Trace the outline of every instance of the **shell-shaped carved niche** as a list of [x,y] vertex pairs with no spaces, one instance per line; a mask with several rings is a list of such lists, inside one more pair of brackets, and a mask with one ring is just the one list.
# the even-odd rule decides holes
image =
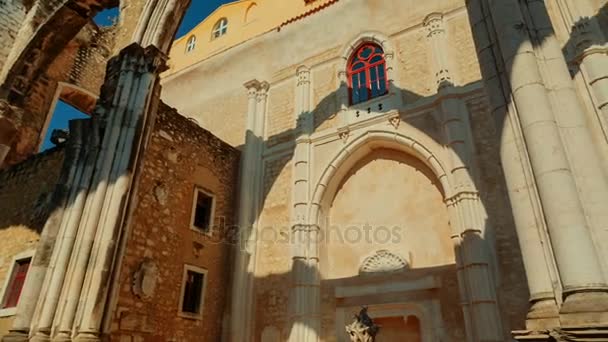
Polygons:
[[361,265],[359,270],[359,274],[366,274],[389,273],[403,271],[409,267],[408,261],[396,254],[386,250],[378,250],[372,255],[366,258]]

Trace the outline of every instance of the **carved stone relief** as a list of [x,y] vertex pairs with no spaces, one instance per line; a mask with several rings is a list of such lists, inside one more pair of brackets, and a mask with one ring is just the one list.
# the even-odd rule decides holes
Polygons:
[[379,273],[396,272],[401,271],[409,267],[409,263],[405,259],[398,255],[386,250],[377,250],[375,254],[366,258],[361,265],[359,270],[359,274],[372,274]]

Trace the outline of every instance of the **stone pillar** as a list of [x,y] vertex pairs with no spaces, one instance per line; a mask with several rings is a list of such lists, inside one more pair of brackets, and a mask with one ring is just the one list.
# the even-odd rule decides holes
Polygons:
[[268,83],[253,80],[245,83],[248,95],[248,106],[245,144],[241,159],[238,222],[238,239],[235,252],[235,266],[233,274],[230,332],[230,341],[238,342],[249,341],[253,335],[253,309],[254,297],[253,286],[256,246],[256,237],[254,225],[257,219],[256,189],[260,187],[259,180],[262,170],[261,154],[263,150],[263,137],[264,121]]
[[[601,238],[600,232],[604,230],[608,217],[608,186],[606,174],[603,172],[600,160],[601,156],[592,139],[584,107],[580,101],[575,89],[560,45],[556,38],[544,1],[534,0],[527,0],[531,21],[531,26],[536,34],[537,41],[543,40],[538,52],[542,54],[546,72],[546,83],[549,89],[551,103],[553,107],[553,111],[562,133],[562,138],[579,189],[580,197],[591,231],[587,232],[592,240]],[[600,264],[604,263],[603,268],[604,272],[608,271],[606,254],[602,254],[600,241],[596,241],[597,258]],[[577,300],[577,309],[569,308],[568,302],[561,312],[581,311],[581,303]],[[604,310],[608,310],[608,293],[602,298]],[[588,303],[590,308],[599,306],[597,299]],[[568,326],[567,317],[562,316],[562,323]],[[577,2],[578,6],[585,4],[586,0]],[[565,291],[568,296],[570,291],[566,286]],[[578,292],[586,289],[573,289]],[[604,278],[604,286],[608,285]],[[604,55],[602,59],[608,61]]]
[[486,19],[489,15],[478,0],[473,0],[468,3],[470,21],[475,39],[486,90],[492,105],[492,115],[502,127],[502,133],[500,139],[500,155],[520,246],[530,294],[530,307],[527,317],[526,328],[534,330],[550,325],[559,324],[558,312],[553,282],[558,283],[551,246],[548,240],[544,219],[525,147],[520,127],[513,106],[509,107],[503,74],[499,72],[495,52],[496,43],[494,35],[488,31]]
[[291,317],[292,327],[289,340],[296,342],[304,341],[309,342],[318,341],[320,325],[320,282],[318,274],[318,243],[319,225],[311,222],[316,215],[309,216],[310,191],[310,165],[311,143],[310,136],[314,130],[314,118],[311,108],[311,93],[310,68],[301,65],[297,70],[296,103],[297,136],[293,159],[293,165],[294,183],[293,187],[292,234],[294,244],[292,249],[293,253],[292,259],[293,285],[291,297]]
[[43,283],[40,288],[28,288],[37,284],[26,283],[24,291],[28,292],[39,290],[38,303],[33,316],[28,317],[33,320],[31,329],[34,334],[31,341],[50,341],[52,326],[71,255],[85,205],[87,190],[90,185],[95,165],[94,161],[97,155],[96,139],[97,135],[94,129],[91,129],[85,149],[85,154],[80,157],[76,164],[75,174],[73,179],[68,185],[70,191],[55,241],[49,241],[50,244],[54,242],[53,251]]
[[189,5],[192,0],[147,0],[144,7],[141,17],[133,34],[132,41],[142,46],[155,46],[161,51],[168,53],[176,31],[181,22],[181,18],[174,14],[184,14]]
[[458,276],[467,328],[467,339],[474,341],[504,341],[500,314],[497,303],[496,287],[492,270],[494,258],[487,241],[487,217],[475,185],[474,164],[474,149],[468,111],[465,104],[455,93],[451,73],[450,75],[448,49],[443,17],[440,13],[433,13],[426,18],[422,25],[427,31],[432,53],[441,110],[441,120],[448,150],[451,157],[451,173],[452,193],[445,199],[451,213],[460,218],[459,222],[452,222],[453,240],[457,257]]
[[[78,307],[78,319],[75,324],[76,332],[75,341],[101,341],[101,327],[112,270],[115,252],[128,202],[133,174],[149,136],[150,128],[154,123],[154,113],[150,109],[155,107],[158,100],[159,74],[165,70],[165,55],[153,46],[144,48],[134,43],[123,50],[115,60],[110,62],[107,79],[114,82],[104,85],[105,91],[111,94],[112,103],[106,102],[102,93],[102,106],[107,122],[99,156],[96,161],[96,173],[87,198],[87,206],[90,211],[85,220],[81,221],[81,230],[94,232],[94,239],[89,253],[78,253],[73,262],[86,268],[86,272],[80,296],[68,293],[67,296],[81,297]],[[88,263],[82,262],[83,254],[87,254]]]
[[57,237],[59,228],[65,216],[66,209],[70,207],[73,193],[69,191],[75,188],[73,183],[78,182],[90,147],[94,150],[96,147],[94,143],[89,144],[94,135],[91,133],[90,120],[74,120],[70,122],[70,137],[67,143],[66,154],[60,178],[53,194],[53,203],[57,203],[57,209],[52,212],[42,231],[36,253],[29,270],[28,275],[21,294],[16,315],[9,333],[1,340],[7,342],[28,341],[32,320],[40,294],[44,292],[43,287],[45,277],[49,268],[51,257]]
[[[533,172],[537,185],[564,291],[565,299],[562,311],[583,309],[583,302],[594,301],[605,302],[606,283],[595,247],[590,234],[590,227],[585,215],[573,173],[547,91],[539,67],[535,51],[525,26],[525,22],[518,2],[514,0],[488,0],[493,25],[496,29],[501,52],[509,78],[512,98],[517,109]],[[549,70],[549,74],[560,70]]]
[[[122,50],[119,56],[111,60],[101,97],[95,110],[96,115],[93,121],[93,129],[98,131],[97,118],[101,118],[104,132],[99,153],[95,151],[88,154],[85,163],[72,187],[43,288],[32,326],[37,330],[31,341],[68,340],[76,333],[76,341],[100,341],[100,328],[105,309],[107,291],[110,285],[110,275],[113,269],[116,242],[122,227],[123,215],[127,208],[132,176],[150,129],[146,127],[155,121],[147,116],[158,97],[158,75],[164,68],[164,55],[153,47],[145,49],[134,44]],[[51,336],[51,329],[56,326],[63,330],[56,336]],[[74,325],[75,312],[78,305],[79,319]]]

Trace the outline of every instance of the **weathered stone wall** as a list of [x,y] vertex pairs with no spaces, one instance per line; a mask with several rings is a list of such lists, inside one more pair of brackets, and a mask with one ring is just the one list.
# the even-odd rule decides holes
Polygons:
[[0,3],[0,71],[1,71],[10,52],[26,13],[25,14],[26,9],[23,5],[21,0],[2,0]]
[[[294,146],[297,136],[294,132],[298,93],[296,71],[301,64],[310,68],[310,106],[315,122],[310,155],[311,191],[327,166],[340,148],[350,143],[352,137],[338,138],[338,129],[347,125],[349,113],[340,113],[340,72],[346,69],[342,54],[362,32],[382,39],[394,54],[391,73],[404,104],[398,109],[402,122],[398,130],[408,136],[417,136],[424,147],[435,146],[445,153],[441,111],[433,62],[435,57],[423,21],[431,12],[443,13],[447,40],[445,52],[455,89],[466,104],[471,116],[477,176],[475,186],[480,191],[489,229],[483,237],[492,249],[496,283],[505,336],[513,329],[523,329],[528,302],[527,284],[499,160],[500,131],[491,115],[482,87],[480,71],[464,1],[449,0],[424,3],[405,1],[374,1],[352,0],[337,3],[310,17],[250,40],[165,78],[163,98],[182,112],[197,119],[200,125],[238,145],[243,140],[247,93],[242,84],[252,79],[270,82],[264,137],[266,141],[263,157],[262,193],[256,195],[261,208],[258,218],[258,244],[255,269],[255,337],[260,340],[265,329],[279,332],[284,341],[291,330],[287,305],[292,294],[287,284],[294,276],[291,269],[292,247],[286,239],[293,232],[289,229],[294,202]],[[395,294],[383,294],[378,297],[336,298],[334,291],[337,285],[361,286],[366,282],[351,273],[329,280],[327,268],[334,266],[333,272],[345,272],[345,265],[359,262],[371,251],[346,253],[342,247],[331,249],[336,253],[320,259],[322,273],[322,340],[336,340],[337,310],[349,310],[360,305],[395,301]],[[465,340],[465,334],[462,310],[459,303],[455,262],[443,261],[423,265],[404,278],[415,279],[436,275],[442,285],[433,293],[406,294],[411,301],[439,300],[446,337],[451,340]],[[437,240],[412,233],[407,235],[418,247],[442,253],[454,253],[454,246],[446,242],[450,231],[444,227],[440,244],[432,245]],[[384,113],[371,113],[369,122],[362,120],[350,126],[350,130],[394,131],[390,123],[378,121],[372,117]],[[371,193],[383,175],[365,176],[360,186]],[[384,199],[382,207],[409,203],[410,197],[405,194]],[[345,201],[370,205],[368,196],[351,194]],[[368,212],[369,225],[382,224],[374,213]],[[433,207],[430,201],[417,202],[421,211]],[[425,260],[425,253],[414,253],[415,264]],[[367,18],[360,26],[352,24],[361,18]],[[221,103],[222,116],[213,110]],[[345,215],[346,205],[338,215]],[[438,224],[430,224],[434,230]]]
[[[239,152],[187,119],[178,114],[176,110],[161,103],[155,128],[143,161],[143,169],[138,185],[137,203],[129,226],[125,253],[120,264],[118,302],[114,312],[112,328],[113,339],[124,341],[193,341],[202,337],[209,341],[220,341],[224,311],[227,300],[231,267],[230,252],[233,246],[220,234],[234,225],[235,195],[238,172]],[[184,264],[192,265],[208,270],[202,321],[179,317],[178,311]],[[209,236],[190,228],[195,187],[201,187],[216,195],[213,236]],[[145,259],[151,259],[158,268],[156,288],[150,299],[142,299],[134,295],[132,286],[134,274]]]
[[[50,201],[59,177],[64,158],[64,151],[63,147],[57,147],[31,158],[26,161],[0,172],[0,239],[1,243],[0,254],[0,286],[3,286],[10,270],[14,256],[25,251],[35,250],[41,231],[55,204]],[[12,321],[12,316],[0,318],[0,337],[7,333]],[[4,294],[4,289],[0,289],[0,295]]]

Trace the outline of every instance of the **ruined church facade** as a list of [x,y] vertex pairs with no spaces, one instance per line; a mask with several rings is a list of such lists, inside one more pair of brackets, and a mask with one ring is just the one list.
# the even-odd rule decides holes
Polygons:
[[[0,190],[2,252],[0,256],[0,333],[5,341],[350,341],[352,316],[364,306],[377,327],[376,341],[605,341],[608,337],[608,152],[606,2],[597,0],[439,0],[423,3],[407,0],[242,0],[222,5],[186,35],[173,40],[188,1],[113,1],[14,2],[6,6],[7,46],[1,51]],[[91,116],[74,122],[53,149],[36,153],[56,101],[66,101]],[[98,27],[89,20],[98,10],[120,6],[120,19],[111,27]],[[63,35],[56,32],[60,23],[66,26]]]

